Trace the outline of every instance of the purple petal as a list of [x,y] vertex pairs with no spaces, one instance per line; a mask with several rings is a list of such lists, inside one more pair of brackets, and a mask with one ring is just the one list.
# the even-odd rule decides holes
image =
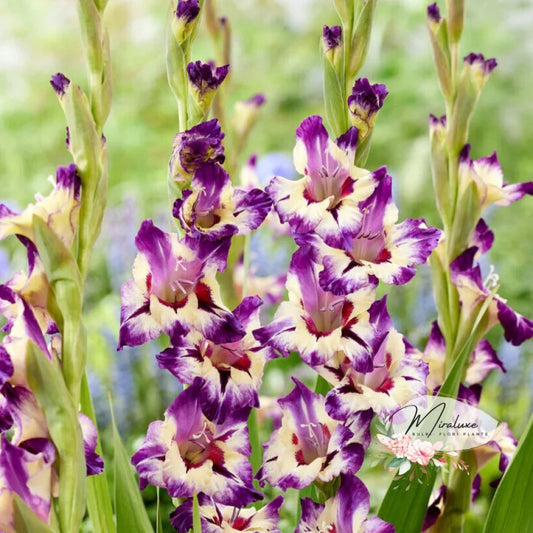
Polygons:
[[484,254],[491,249],[494,239],[494,234],[483,219],[480,219],[471,237],[470,241],[470,245],[478,248],[480,254]]
[[497,299],[498,318],[504,330],[504,336],[506,340],[515,346],[518,346],[533,336],[533,321],[521,315],[505,304],[501,299]]
[[337,25],[330,27],[324,24],[323,31],[323,40],[326,51],[339,47],[342,43],[342,31],[341,27]]
[[50,82],[53,88],[56,93],[60,97],[64,95],[71,81],[61,73],[53,74]]
[[96,475],[102,473],[104,468],[104,463],[102,458],[96,453],[97,441],[97,431],[91,419],[82,413],[78,413],[78,419],[82,430],[86,463],[86,472],[87,476]]

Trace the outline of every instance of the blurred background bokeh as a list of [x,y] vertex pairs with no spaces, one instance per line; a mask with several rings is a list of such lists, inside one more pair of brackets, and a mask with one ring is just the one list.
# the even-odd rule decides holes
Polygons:
[[[121,430],[132,449],[150,421],[159,417],[178,391],[175,379],[159,370],[154,358],[158,345],[115,352],[119,320],[119,287],[130,275],[135,250],[133,240],[141,220],[148,217],[169,226],[166,175],[172,140],[178,128],[176,107],[166,81],[165,46],[168,3],[160,0],[110,0],[106,15],[112,46],[114,93],[112,111],[105,129],[110,159],[109,207],[93,259],[86,309],[89,344],[90,381],[102,428],[109,419],[107,392],[111,391]],[[75,5],[71,0],[32,1],[28,0],[3,0],[0,7],[0,200],[21,209],[39,192],[48,193],[48,179],[57,165],[68,163],[63,114],[48,81],[59,70],[85,88],[86,80]],[[309,114],[323,114],[321,60],[318,46],[323,24],[337,24],[337,17],[330,0],[219,0],[219,13],[228,17],[233,32],[232,72],[227,89],[228,105],[262,91],[267,99],[243,157],[257,152],[261,174],[266,177],[284,167],[289,174],[295,127]],[[386,164],[395,181],[395,195],[401,218],[424,216],[429,223],[439,224],[431,183],[427,121],[428,113],[443,114],[443,99],[438,88],[425,21],[426,2],[418,0],[379,0],[369,56],[361,74],[388,87],[389,95],[377,121],[368,169]],[[468,3],[462,53],[480,52],[500,62],[484,91],[471,125],[472,156],[476,158],[497,149],[507,182],[533,180],[533,4],[528,0],[493,1]],[[533,317],[533,199],[527,198],[513,206],[489,212],[487,218],[497,237],[489,259],[500,276],[501,294],[521,313]],[[502,342],[500,326],[490,337],[509,371],[489,378],[483,402],[484,409],[520,434],[531,408],[532,368],[532,342],[519,349]],[[393,289],[389,302],[397,327],[422,349],[434,314],[428,268],[422,268],[410,286]],[[0,282],[6,282],[14,269],[24,268],[23,250],[10,240],[0,247]],[[267,376],[267,392],[282,392],[289,387],[278,368],[294,362],[274,363]],[[193,59],[213,59],[212,42],[202,31],[193,47]],[[257,241],[252,262],[272,254],[271,244]]]

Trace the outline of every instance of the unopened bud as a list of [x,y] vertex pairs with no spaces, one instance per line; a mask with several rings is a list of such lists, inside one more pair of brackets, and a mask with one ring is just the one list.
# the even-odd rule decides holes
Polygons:
[[322,44],[325,57],[335,66],[342,60],[342,30],[340,26],[335,26],[329,27],[325,24],[323,28]]
[[493,69],[497,66],[497,62],[494,58],[485,60],[483,54],[472,54],[465,57],[458,88],[452,117],[448,134],[449,138],[449,146],[458,153],[460,149],[464,146],[468,137],[468,131],[470,120],[484,85]]
[[237,102],[235,105],[235,110],[233,120],[233,128],[238,137],[245,138],[256,121],[260,109],[266,101],[264,94],[257,94],[248,100]]
[[179,0],[172,23],[172,29],[175,37],[178,43],[181,44],[190,36],[196,26],[200,9],[198,0]]
[[453,94],[451,70],[451,63],[447,27],[447,22],[445,18],[441,16],[437,4],[435,3],[428,6],[427,13],[427,20],[437,73],[442,91],[446,99],[450,99]]
[[359,141],[362,142],[369,134],[374,126],[378,111],[380,110],[388,93],[385,84],[377,84],[371,85],[366,77],[357,80],[348,99],[348,104],[351,122],[359,130]]
[[229,71],[229,65],[225,65],[220,67],[215,67],[214,63],[210,62],[205,64],[200,61],[187,64],[187,72],[192,93],[194,99],[200,108],[201,112],[205,114],[208,110],[215,95],[219,87],[226,77]]
[[57,95],[61,98],[65,93],[67,89],[70,84],[70,80],[65,76],[61,72],[56,74],[52,75],[50,82],[53,88]]
[[446,146],[446,115],[438,118],[430,114],[429,121],[429,125],[431,149],[432,175],[437,205],[442,219],[447,222],[450,216],[449,210],[450,202],[449,194],[450,194],[448,179],[448,162]]
[[448,30],[450,41],[453,43],[458,43],[462,34],[464,22],[464,0],[447,0],[446,4],[448,16]]
[[[351,51],[351,56],[348,60],[348,75],[350,80],[354,79],[364,63],[367,53],[369,45],[372,26],[373,16],[376,0],[356,0],[359,12],[355,21],[354,31],[352,36]],[[344,37],[348,39],[349,35]]]

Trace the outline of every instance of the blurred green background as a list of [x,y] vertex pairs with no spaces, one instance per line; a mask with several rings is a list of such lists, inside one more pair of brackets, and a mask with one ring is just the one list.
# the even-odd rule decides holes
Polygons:
[[[169,3],[155,0],[110,0],[106,14],[112,48],[114,92],[112,111],[105,129],[110,155],[109,209],[93,260],[86,312],[90,347],[91,383],[102,425],[108,421],[106,391],[111,389],[120,422],[131,447],[144,435],[148,422],[159,417],[178,390],[174,379],[158,370],[153,356],[158,346],[114,352],[118,332],[119,285],[128,279],[134,255],[133,237],[142,218],[169,222],[166,177],[172,140],[177,130],[177,109],[165,79],[165,36]],[[28,0],[3,0],[0,6],[0,200],[21,208],[38,192],[46,194],[50,186],[46,180],[58,164],[68,164],[63,115],[48,80],[58,70],[85,88],[86,78],[74,1],[35,2]],[[268,99],[248,144],[247,154],[292,153],[295,127],[309,114],[323,114],[321,60],[318,46],[323,24],[337,24],[333,3],[327,0],[218,0],[219,13],[228,17],[233,31],[232,74],[227,87],[229,105],[262,91]],[[385,83],[390,93],[377,121],[368,168],[387,165],[395,181],[395,194],[401,218],[425,216],[429,223],[438,224],[431,183],[427,121],[428,113],[443,114],[444,106],[435,75],[425,21],[426,2],[415,0],[379,0],[369,55],[361,73],[373,82]],[[533,33],[533,4],[528,0],[468,2],[462,55],[475,51],[498,59],[499,65],[487,84],[471,125],[472,156],[476,158],[496,150],[508,182],[533,180]],[[520,313],[533,317],[533,240],[531,236],[533,200],[528,198],[508,208],[491,211],[486,215],[497,237],[489,258],[500,276],[501,294]],[[507,375],[491,375],[484,401],[486,410],[520,434],[531,407],[531,343],[520,350],[501,343],[500,327],[490,334],[508,368]],[[428,270],[422,267],[413,284],[393,290],[389,300],[396,324],[421,349],[434,316]],[[6,282],[13,268],[24,267],[24,255],[14,242],[6,242],[0,252],[0,282]],[[193,47],[193,59],[213,59],[212,41],[201,31]],[[281,376],[272,370],[270,382]]]

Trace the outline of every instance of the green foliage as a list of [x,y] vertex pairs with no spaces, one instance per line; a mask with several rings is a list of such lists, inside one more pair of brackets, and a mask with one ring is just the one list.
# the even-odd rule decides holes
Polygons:
[[130,458],[123,445],[112,413],[112,421],[114,452],[114,492],[116,519],[116,527],[118,532],[141,533],[149,533],[153,532],[152,526],[147,514],[130,462]]
[[533,414],[527,428],[520,441],[516,454],[504,475],[502,480],[497,490],[484,527],[484,533],[495,533],[504,531],[508,533],[521,533],[533,530],[533,515],[531,511],[531,507],[527,505],[530,497],[530,483],[533,476],[533,455],[531,451],[533,447]]

